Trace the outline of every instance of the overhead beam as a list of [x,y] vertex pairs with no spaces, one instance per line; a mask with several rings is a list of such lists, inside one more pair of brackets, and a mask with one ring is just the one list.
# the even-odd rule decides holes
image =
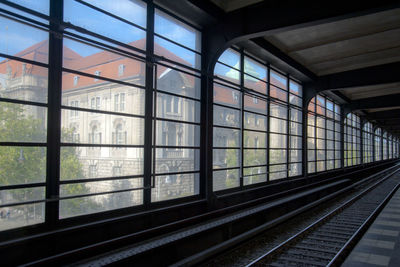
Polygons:
[[394,110],[375,112],[369,112],[367,116],[368,116],[369,119],[376,120],[387,120],[400,119],[400,109],[396,109],[398,110]]
[[396,62],[387,64],[375,66],[354,70],[337,73],[328,75],[320,76],[318,81],[316,85],[319,92],[328,90],[345,89],[350,89],[356,87],[368,86],[372,85],[381,84],[400,82],[400,62]]
[[369,98],[362,99],[358,100],[353,100],[350,104],[346,104],[345,107],[348,108],[353,111],[356,110],[369,109],[384,108],[395,107],[399,107],[400,109],[400,94],[394,94],[392,95],[388,95]]

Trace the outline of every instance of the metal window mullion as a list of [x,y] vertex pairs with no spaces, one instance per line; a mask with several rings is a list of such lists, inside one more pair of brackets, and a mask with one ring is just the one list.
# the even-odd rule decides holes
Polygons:
[[287,97],[287,123],[286,121],[287,127],[287,133],[286,153],[286,177],[289,177],[290,161],[290,155],[289,157],[290,151],[290,139],[291,141],[290,134],[290,119],[291,121],[290,114],[290,109],[289,100],[290,92],[289,85],[290,87],[289,80],[289,76],[287,73],[286,77],[286,81]]
[[[62,38],[56,33],[59,29],[58,24],[53,21],[63,21],[63,1],[50,1],[50,17],[54,19],[50,23],[50,29],[52,32],[49,36],[49,55],[48,86],[48,90],[47,139],[46,181],[46,199],[50,200],[59,198],[60,165],[61,125],[62,80],[63,44]],[[45,203],[45,223],[52,228],[57,224],[59,216],[59,201],[50,202]]]
[[244,170],[243,166],[244,158],[244,97],[245,95],[243,91],[244,83],[244,53],[242,48],[240,51],[240,78],[241,98],[241,108],[240,113],[241,111],[240,131],[240,140],[239,140],[241,145],[240,166],[240,171],[239,175],[240,183],[240,188],[242,188],[244,183],[243,179],[244,175]]
[[146,48],[146,63],[147,61],[145,72],[145,111],[144,134],[144,162],[143,160],[144,168],[144,187],[143,202],[146,208],[150,206],[151,200],[152,172],[152,164],[156,164],[152,161],[152,153],[154,153],[152,146],[152,139],[153,123],[152,119],[153,115],[153,101],[156,101],[156,99],[153,100],[153,90],[154,68],[153,64],[154,44],[154,6],[151,0],[147,2],[147,17]]

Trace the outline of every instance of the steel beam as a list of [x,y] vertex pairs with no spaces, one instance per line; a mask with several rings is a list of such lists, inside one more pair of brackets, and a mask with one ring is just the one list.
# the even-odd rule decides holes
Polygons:
[[352,101],[350,104],[346,104],[345,107],[349,108],[352,111],[356,110],[369,109],[383,108],[396,107],[400,107],[400,94],[392,94],[394,95],[389,95],[374,97],[357,100]]
[[315,86],[317,91],[320,92],[328,90],[343,89],[350,89],[354,87],[359,87],[380,84],[384,84],[391,83],[400,82],[400,61],[399,62],[386,64],[370,67],[338,73],[328,75],[320,76],[318,81]]

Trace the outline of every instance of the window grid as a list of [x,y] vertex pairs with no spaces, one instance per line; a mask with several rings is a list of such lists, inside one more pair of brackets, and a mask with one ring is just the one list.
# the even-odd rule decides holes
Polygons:
[[221,56],[216,66],[214,84],[214,133],[213,156],[214,191],[244,186],[301,174],[301,94],[302,96],[301,85],[278,72],[269,68],[264,64],[248,55],[233,49],[228,49]]
[[382,160],[382,141],[381,130],[382,129],[379,128],[375,129],[374,136],[375,142],[374,140],[375,157],[375,161],[379,161]]
[[341,167],[340,161],[341,157],[340,148],[340,107],[332,100],[322,95],[318,95],[310,101],[308,106],[307,127],[307,135],[308,149],[307,153],[308,161],[308,173],[321,172],[319,171],[329,170]]
[[371,123],[370,122],[366,122],[363,126],[363,133],[362,131],[363,137],[363,162],[365,163],[369,163],[374,161],[373,148],[374,150],[374,138],[373,127]]
[[356,165],[361,163],[361,136],[360,131],[361,133],[360,117],[353,113],[349,113],[344,121],[344,167]]

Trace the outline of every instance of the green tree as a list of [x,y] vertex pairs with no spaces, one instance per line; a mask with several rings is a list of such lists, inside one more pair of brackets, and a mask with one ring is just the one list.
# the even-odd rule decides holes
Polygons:
[[[22,146],[0,146],[0,185],[10,185],[45,182],[46,178],[46,147]],[[44,109],[35,107],[25,107],[19,104],[0,102],[0,142],[29,142],[46,143],[46,133],[44,115]],[[79,177],[83,177],[82,163],[78,160],[76,148],[72,147],[68,147],[61,150],[61,176],[64,179],[73,179]],[[26,201],[43,199],[45,192],[43,187],[37,187],[14,190],[4,190],[0,196],[1,203],[8,202]],[[62,187],[62,195],[73,195],[84,194],[89,192],[88,188],[83,184],[70,184]],[[73,214],[82,209],[79,199],[71,199],[63,203],[63,213]],[[63,131],[63,135],[68,136],[70,133]],[[40,114],[35,116],[32,114]]]

